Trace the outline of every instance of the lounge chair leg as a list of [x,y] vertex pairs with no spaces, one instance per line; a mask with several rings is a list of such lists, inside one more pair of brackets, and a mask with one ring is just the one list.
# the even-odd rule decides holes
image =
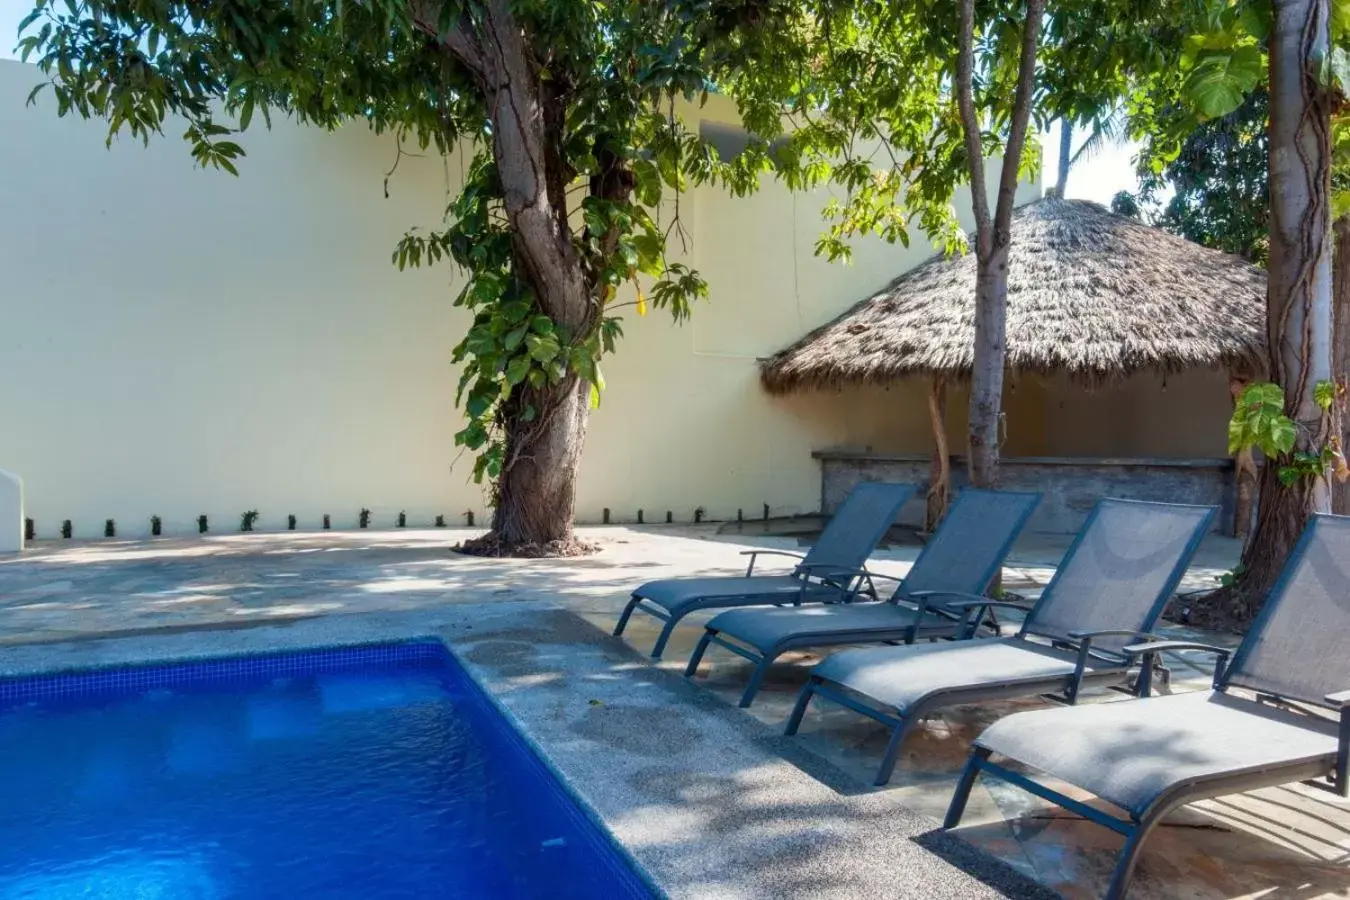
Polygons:
[[819,681],[815,676],[811,676],[802,689],[789,719],[784,734],[790,736],[796,734],[806,710],[814,694],[815,688]]
[[633,594],[624,609],[613,632],[614,637],[622,635],[636,606],[641,602],[641,598]]
[[764,655],[760,660],[748,682],[739,703],[739,708],[747,708],[751,706],[776,656]]
[[678,622],[676,618],[672,617],[666,621],[666,623],[659,635],[650,655],[652,659],[660,659],[671,635]]
[[875,786],[885,786],[890,780],[897,762],[901,746],[913,720],[913,716],[902,716],[899,723],[894,728],[883,755],[881,765],[874,783]]
[[697,645],[687,664],[684,674],[686,678],[691,678],[697,674],[699,664],[716,632],[712,629],[708,627]]
[[1128,836],[1124,846],[1118,856],[1116,865],[1110,883],[1104,896],[1104,900],[1124,900],[1135,867],[1145,838],[1153,826],[1162,817],[1158,815],[1146,815]]
[[962,772],[945,817],[943,825],[944,829],[952,829],[959,825],[967,804],[970,793],[980,772],[981,763],[988,759],[990,751],[976,746]]

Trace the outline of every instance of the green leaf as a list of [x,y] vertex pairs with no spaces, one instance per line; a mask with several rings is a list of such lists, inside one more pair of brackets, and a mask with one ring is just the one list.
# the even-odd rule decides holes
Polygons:
[[560,351],[560,347],[556,339],[551,335],[542,337],[534,334],[526,335],[525,342],[529,355],[541,363],[548,363],[554,359]]
[[601,393],[596,384],[592,383],[589,389],[589,408],[594,409],[599,408],[601,403]]
[[522,325],[509,332],[503,339],[503,346],[508,351],[513,351],[520,345],[526,334],[528,326]]
[[45,6],[39,5],[30,11],[19,23],[15,32],[21,34],[40,17],[45,11]]
[[1330,19],[1332,44],[1341,44],[1350,34],[1350,0],[1331,0],[1331,14]]
[[[1254,38],[1260,43],[1264,44],[1272,24],[1273,12],[1270,0],[1244,0],[1238,12],[1238,21],[1243,31]],[[1334,30],[1336,19],[1335,7],[1339,4],[1350,5],[1350,0],[1332,0],[1333,9],[1332,20]]]
[[1287,418],[1282,416],[1271,421],[1269,433],[1269,441],[1271,446],[1281,453],[1288,453],[1293,447],[1297,438],[1297,430],[1295,424]]
[[508,363],[505,374],[505,377],[508,384],[513,386],[521,383],[527,376],[531,367],[531,361],[529,357],[515,357]]
[[1335,401],[1337,391],[1335,383],[1328,380],[1318,381],[1314,388],[1314,399],[1316,404],[1325,411],[1330,411]]
[[1206,50],[1187,77],[1184,89],[1191,101],[1206,117],[1215,118],[1226,115],[1237,108],[1249,92],[1263,80],[1265,67],[1260,48],[1252,45],[1242,45],[1229,50]]

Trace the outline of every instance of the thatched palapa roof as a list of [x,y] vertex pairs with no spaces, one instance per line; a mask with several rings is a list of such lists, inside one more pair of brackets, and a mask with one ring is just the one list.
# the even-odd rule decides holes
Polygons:
[[[1227,367],[1255,374],[1264,369],[1266,272],[1240,258],[1209,249],[1085,201],[1044,199],[1014,211],[1008,291],[1007,355],[1010,371],[1066,374],[1078,381],[1096,385],[1143,371],[1170,373],[1192,368]],[[889,286],[760,364],[765,389],[774,393],[860,382],[882,382],[910,375],[969,376],[973,357],[976,260],[973,252],[959,257],[935,257],[893,281]]]

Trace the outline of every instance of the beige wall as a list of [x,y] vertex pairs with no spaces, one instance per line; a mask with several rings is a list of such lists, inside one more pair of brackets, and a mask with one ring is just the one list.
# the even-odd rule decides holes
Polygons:
[[[0,60],[0,352],[0,466],[24,478],[29,513],[47,538],[69,517],[79,536],[101,535],[104,519],[116,518],[121,534],[146,533],[150,514],[162,515],[167,533],[186,533],[199,513],[210,515],[214,530],[233,530],[243,510],[258,508],[263,529],[283,528],[287,512],[314,528],[325,511],[337,527],[350,527],[363,506],[384,526],[403,508],[414,525],[485,508],[451,440],[459,425],[450,353],[467,322],[450,304],[459,278],[450,267],[399,273],[388,259],[405,227],[435,224],[459,173],[457,160],[405,157],[383,196],[394,144],[355,125],[333,135],[288,125],[247,135],[241,178],[195,169],[176,131],[146,147],[124,138],[105,151],[102,123],[57,118],[49,98],[24,108],[36,70]],[[756,512],[767,502],[777,514],[817,509],[821,482],[811,450],[842,446],[927,450],[924,398],[912,385],[777,400],[760,391],[755,362],[851,305],[931,253],[920,235],[911,249],[864,240],[852,266],[830,265],[812,255],[826,193],[795,196],[771,184],[754,197],[738,201],[710,188],[683,197],[680,212],[690,238],[687,257],[709,280],[710,298],[682,328],[660,313],[626,318],[627,338],[605,366],[609,390],[593,419],[580,481],[579,518],[593,522],[607,506],[618,520],[632,519],[640,506],[652,521],[669,509],[682,521],[703,505],[711,518]],[[1010,452],[1041,453],[1088,439],[1050,427],[1056,415],[1043,388],[1019,386],[1012,403]],[[1100,431],[1102,442],[1169,433],[1164,424]],[[959,437],[965,401],[954,395],[948,422]]]

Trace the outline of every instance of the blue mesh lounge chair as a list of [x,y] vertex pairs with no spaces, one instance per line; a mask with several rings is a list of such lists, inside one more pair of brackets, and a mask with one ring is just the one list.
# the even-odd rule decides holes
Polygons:
[[[915,486],[866,481],[856,486],[847,496],[806,555],[769,549],[744,552],[750,559],[745,576],[677,578],[645,583],[635,590],[620,617],[613,634],[621,636],[634,610],[639,610],[666,621],[650,655],[659,659],[675,626],[687,614],[702,609],[760,605],[791,604],[836,600],[862,586],[856,575],[915,490]],[[754,575],[756,559],[764,555],[785,555],[799,560],[790,573],[777,575]],[[832,572],[846,572],[842,582],[828,575]]]
[[[1300,539],[1255,623],[1228,665],[1226,649],[1180,641],[1144,642],[1125,647],[1124,652],[1141,659],[1146,672],[1158,653],[1181,649],[1205,649],[1218,657],[1212,690],[1104,704],[1018,713],[996,722],[978,738],[946,815],[945,828],[958,825],[975,778],[983,770],[1126,836],[1106,897],[1123,899],[1141,846],[1151,828],[1172,810],[1198,800],[1303,780],[1350,797],[1350,653],[1345,642],[1350,632],[1350,517],[1316,516]],[[997,753],[1092,793],[1127,813],[1120,818],[1087,805],[989,759]]]
[[[902,742],[912,724],[940,707],[1061,691],[1063,701],[1072,704],[1085,684],[1123,680],[1132,664],[1122,647],[1149,635],[1208,528],[1215,508],[1108,499],[1098,501],[1039,600],[1030,609],[1017,635],[1005,638],[848,650],[832,655],[813,669],[789,721],[786,734],[794,734],[812,697],[819,694],[893,728],[875,784],[889,782]],[[948,609],[1020,606],[1011,602],[983,600],[946,603]]]
[[998,571],[1005,556],[1039,502],[1042,495],[969,489],[961,492],[903,580],[869,572],[868,578],[898,581],[898,587],[888,601],[820,604],[789,608],[752,608],[727,610],[712,619],[688,663],[685,675],[693,677],[708,646],[714,643],[757,664],[740,701],[741,708],[750,706],[775,658],[791,649],[873,643],[911,643],[920,638],[950,638],[971,632],[966,622],[970,609],[947,613],[941,604],[955,600],[978,600]]

